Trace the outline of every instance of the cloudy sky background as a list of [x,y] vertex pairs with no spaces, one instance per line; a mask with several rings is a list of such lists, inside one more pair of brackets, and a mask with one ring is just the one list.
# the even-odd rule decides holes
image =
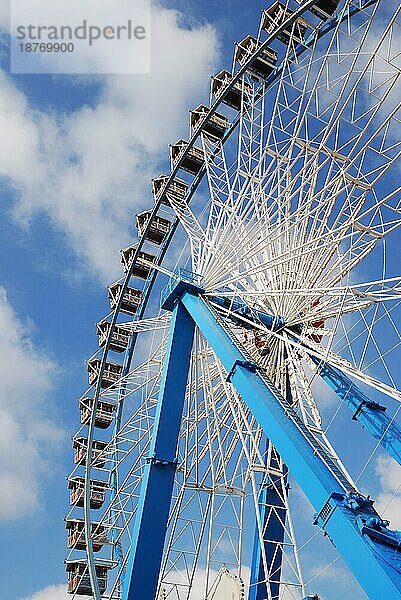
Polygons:
[[[167,168],[168,144],[187,135],[187,109],[208,99],[209,75],[231,64],[233,45],[238,40],[257,29],[262,2],[243,3],[238,0],[208,1],[178,0],[153,4],[152,75],[92,77],[11,76],[8,71],[8,55],[6,43],[1,47],[3,58],[0,76],[0,257],[0,518],[2,534],[1,555],[1,596],[3,600],[62,600],[67,599],[63,561],[66,553],[63,516],[69,508],[65,478],[72,467],[71,438],[78,426],[77,399],[86,385],[84,360],[93,353],[96,342],[94,325],[106,311],[106,285],[120,275],[118,250],[130,244],[134,235],[134,214],[152,204],[149,179]],[[373,470],[378,502],[401,528],[400,512],[399,473],[391,460],[380,456]],[[326,570],[321,580],[328,599],[338,597],[334,590],[343,589],[343,600],[363,596],[342,565],[337,563]],[[6,29],[8,17],[4,0],[0,6],[0,22]],[[321,572],[322,561],[315,561],[315,573]]]

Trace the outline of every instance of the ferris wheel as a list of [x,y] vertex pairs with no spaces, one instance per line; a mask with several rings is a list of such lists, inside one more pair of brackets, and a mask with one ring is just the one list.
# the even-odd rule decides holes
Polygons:
[[[397,423],[401,398],[399,369],[401,278],[398,274],[401,214],[399,171],[401,116],[400,5],[372,0],[296,0],[272,4],[262,12],[259,29],[236,44],[232,67],[211,77],[210,106],[200,105],[190,112],[190,138],[170,145],[171,173],[152,180],[154,206],[136,217],[139,241],[120,252],[124,276],[108,288],[111,312],[98,323],[99,350],[88,360],[89,387],[79,400],[81,427],[73,440],[75,466],[68,479],[71,507],[66,519],[68,534],[68,590],[73,597],[119,600],[287,600],[319,597],[319,576],[306,575],[309,551],[318,538],[320,557],[328,565],[341,556],[370,599],[401,598],[401,534],[377,513],[373,501],[357,483],[370,468],[379,449],[401,463],[401,429]],[[371,443],[369,455],[357,456],[362,439]],[[329,388],[338,400],[326,400]]]

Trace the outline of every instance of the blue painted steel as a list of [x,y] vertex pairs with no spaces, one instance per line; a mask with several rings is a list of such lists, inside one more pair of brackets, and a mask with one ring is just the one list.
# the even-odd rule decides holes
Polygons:
[[[250,579],[250,584],[248,596],[248,600],[260,600],[260,598],[267,598],[266,586],[263,580],[265,579],[265,574],[263,568],[262,556],[261,549],[259,531],[256,523],[254,538],[252,555]],[[266,520],[266,500],[267,492],[266,487],[262,489],[259,501],[260,509],[259,511],[262,527]],[[260,594],[264,594],[261,597]]]
[[368,398],[358,387],[354,382],[338,369],[333,367],[313,356],[310,357],[317,366],[319,374],[324,380],[353,412],[353,419],[359,421],[371,434],[374,438],[378,439],[385,450],[401,465],[401,429],[399,425],[391,420],[385,413],[387,408]]
[[167,285],[161,290],[161,308],[172,311],[180,297],[185,290],[195,293],[200,293],[204,291],[205,287],[204,278],[186,269],[179,268],[174,271],[174,277],[170,279]]
[[[232,298],[223,296],[213,296],[209,299],[214,303],[225,308],[230,311],[230,319],[236,320],[236,315],[238,315],[240,324],[246,327],[247,325],[241,318],[245,318],[252,321],[259,322],[264,325],[269,329],[273,331],[280,331],[284,326],[284,320],[279,316],[275,316],[259,311],[252,309],[239,297]],[[248,327],[252,327],[252,325],[248,325]]]
[[[274,574],[269,583],[269,589],[271,593],[271,600],[280,600],[280,580],[283,554],[281,549],[284,541],[284,524],[286,517],[286,508],[282,498],[276,489],[281,489],[281,475],[269,475],[263,485],[259,501],[261,523],[263,528],[263,535],[265,554],[269,572]],[[259,530],[256,525],[253,549],[251,568],[250,584],[248,600],[264,600],[269,597],[267,590],[265,570],[261,551]],[[280,469],[280,465],[274,461],[270,466]],[[287,479],[286,468],[284,474],[285,482]]]
[[399,600],[401,596],[401,533],[387,529],[388,523],[382,520],[373,508],[373,502],[361,496],[349,483],[333,460],[306,427],[292,408],[261,370],[250,368],[251,361],[245,350],[233,337],[220,318],[202,298],[184,292],[181,301],[221,361],[227,372],[232,372],[231,381],[260,425],[288,466],[294,477],[318,513],[315,523],[322,527],[335,545],[370,598],[374,599]]
[[[232,383],[245,380],[258,395],[268,396],[273,404],[266,407],[272,412],[272,418],[278,429],[275,441],[265,429],[265,432],[287,464],[289,464],[285,454],[289,452],[289,458],[293,462],[294,453],[299,458],[299,462],[292,474],[298,473],[298,482],[307,494],[314,499],[315,507],[320,509],[327,499],[328,495],[327,490],[332,491],[334,474],[327,471],[326,465],[321,458],[317,459],[314,446],[318,443],[292,408],[290,404],[279,394],[269,380],[258,371],[251,358],[237,341],[232,339],[230,332],[225,328],[222,321],[203,299],[195,297],[189,293],[184,293],[181,300],[220,359],[227,372],[232,373],[230,379]],[[347,480],[339,471],[324,449],[320,447],[319,452],[326,460],[331,462],[331,470],[340,476],[343,491],[352,489]],[[254,415],[262,425],[266,418],[265,407],[252,399],[252,410]],[[284,455],[278,448],[276,440],[284,440],[290,450],[286,450]],[[305,448],[305,437],[310,441]],[[337,488],[339,482],[335,480]],[[277,396],[280,400],[275,402]],[[264,400],[263,405],[268,401]]]
[[179,303],[174,309],[171,323],[156,412],[148,461],[145,467],[132,535],[132,543],[124,582],[122,600],[154,600],[158,581],[176,467],[176,454],[180,427],[194,331],[194,323],[183,306]]
[[[269,453],[269,440],[266,440],[266,466],[275,469],[267,475],[262,483],[259,504],[260,519],[263,529],[262,541],[268,569],[268,573],[275,574],[269,578],[269,585],[270,597],[267,589],[266,570],[261,550],[261,540],[258,525],[255,525],[255,529],[250,578],[250,584],[248,600],[264,600],[271,597],[271,600],[280,600],[280,584],[283,556],[283,547],[285,535],[285,527],[287,507],[284,498],[277,490],[282,491],[282,485],[287,489],[288,471],[286,465],[282,464],[279,457],[273,447]],[[287,400],[292,404],[293,400],[289,380],[286,391]]]
[[[319,374],[324,380],[353,412],[353,419],[359,421],[362,425],[375,439],[379,440],[382,447],[401,465],[401,427],[387,416],[385,407],[374,401],[364,394],[353,381],[338,369],[329,365],[313,355],[309,356],[317,366]],[[258,311],[252,311],[243,301],[222,296],[210,298],[213,302],[226,308],[232,307],[229,318],[235,321],[235,313],[248,319],[261,322],[268,328],[276,331],[282,328],[285,324],[282,318]],[[299,341],[295,336],[294,340]]]

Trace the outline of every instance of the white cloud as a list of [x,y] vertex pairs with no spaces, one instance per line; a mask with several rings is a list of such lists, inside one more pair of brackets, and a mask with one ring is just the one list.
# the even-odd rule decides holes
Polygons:
[[[72,597],[66,592],[67,586],[64,584],[51,585],[39,591],[28,597],[24,598],[20,600],[68,600]],[[206,570],[201,569],[197,572],[193,586],[191,596],[191,600],[202,600],[204,597],[204,591],[206,576]],[[245,567],[243,570],[243,579],[245,586],[249,578],[249,568]],[[210,579],[213,583],[218,575],[218,571],[212,570],[210,572]],[[177,573],[176,581],[181,582],[182,580]],[[173,578],[170,573],[169,580],[174,582],[174,576]],[[82,600],[86,600],[86,597],[82,596]]]
[[6,31],[10,30],[9,29],[9,25],[10,7],[10,3],[6,2],[2,2],[1,4],[0,2],[0,26],[1,30]]
[[[0,177],[6,178],[15,192],[14,218],[25,226],[36,216],[45,215],[66,238],[76,253],[103,278],[115,275],[118,261],[117,250],[132,240],[133,218],[136,211],[152,205],[149,179],[158,173],[160,162],[168,157],[168,144],[187,132],[187,110],[207,94],[210,74],[214,71],[218,53],[218,43],[215,30],[207,25],[186,29],[182,27],[179,12],[154,6],[152,33],[152,75],[124,76],[109,76],[102,79],[102,92],[96,107],[85,106],[73,114],[57,116],[34,110],[24,95],[5,74],[0,75],[0,122],[2,133],[0,144]],[[71,85],[84,84],[91,80],[72,80]]]
[[329,385],[319,376],[318,376],[313,379],[312,387],[313,397],[316,398],[322,413],[326,411],[330,413],[334,408],[338,406],[339,402],[339,398]]
[[57,585],[51,585],[35,593],[31,596],[27,597],[21,600],[67,600],[71,598],[71,595],[67,594],[67,588],[66,584],[61,584]]
[[376,466],[376,472],[379,478],[382,490],[376,499],[375,506],[381,516],[386,519],[390,520],[390,524],[391,528],[401,530],[401,467],[395,460],[387,456],[380,456],[377,461]]
[[[191,600],[203,600],[205,597],[205,588],[207,580],[208,582],[208,588],[210,594],[210,589],[215,590],[216,583],[219,578],[220,570],[212,569],[209,570],[209,575],[207,578],[207,571],[203,567],[196,570],[191,590]],[[168,575],[168,580],[170,584],[178,583],[182,585],[185,580],[186,583],[187,579],[186,574],[175,571],[171,571]],[[248,566],[243,566],[241,580],[244,586],[244,591],[248,592],[248,584],[250,576],[250,570]],[[235,569],[230,571],[235,575]],[[166,586],[167,592],[170,586]]]
[[0,521],[22,518],[36,509],[39,504],[41,493],[41,480],[50,456],[61,439],[61,433],[52,421],[52,406],[51,395],[56,368],[53,362],[39,351],[25,335],[26,327],[18,319],[8,301],[4,289],[0,288],[0,386],[0,454],[2,458],[0,469]]

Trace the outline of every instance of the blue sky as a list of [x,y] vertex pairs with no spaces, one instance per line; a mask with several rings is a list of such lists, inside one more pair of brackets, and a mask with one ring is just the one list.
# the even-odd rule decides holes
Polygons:
[[[66,478],[72,467],[71,437],[78,427],[77,399],[86,385],[85,359],[96,349],[95,323],[107,312],[106,286],[120,275],[118,249],[127,246],[134,235],[134,214],[152,203],[148,180],[168,167],[168,143],[187,135],[187,110],[208,98],[210,74],[231,65],[234,43],[257,29],[263,2],[176,0],[155,6],[153,71],[150,76],[70,77],[9,75],[6,50],[0,75],[0,186],[2,209],[0,217],[0,345],[1,357],[0,426],[3,460],[0,469],[0,518],[2,531],[0,587],[2,600],[64,600],[66,539],[63,518],[68,509]],[[319,582],[326,599],[335,598],[339,589],[344,600],[364,596],[353,584],[342,565],[337,565]],[[385,469],[391,476],[373,475],[370,480],[376,493],[392,495],[392,465]],[[350,449],[347,438],[339,434],[339,449]],[[6,23],[5,9],[0,7],[0,22]]]

